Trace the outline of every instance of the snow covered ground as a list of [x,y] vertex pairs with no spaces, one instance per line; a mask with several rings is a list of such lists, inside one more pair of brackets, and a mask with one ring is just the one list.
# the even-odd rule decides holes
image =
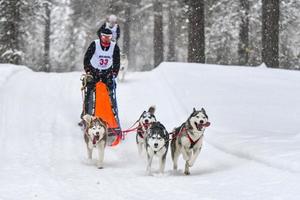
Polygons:
[[51,200],[83,200],[105,199],[116,200],[163,200],[202,199],[207,200],[220,199],[224,200],[243,199],[299,199],[300,193],[300,105],[300,72],[271,69],[262,66],[255,68],[177,63],[164,63],[151,72],[129,73],[125,82],[118,85],[118,96],[120,117],[123,129],[129,128],[150,105],[156,105],[156,117],[170,130],[184,122],[192,111],[193,107],[206,109],[211,125],[205,133],[203,150],[191,170],[191,176],[183,176],[184,161],[180,159],[179,171],[173,172],[170,154],[168,155],[165,174],[158,174],[158,161],[153,163],[153,176],[146,175],[146,159],[138,156],[134,133],[128,133],[126,140],[116,147],[107,147],[105,155],[104,169],[100,170],[96,168],[94,159],[92,164],[87,162],[85,145],[83,141],[83,135],[77,124],[81,110],[82,102],[79,80],[81,73],[41,73],[33,72],[26,67],[3,64],[0,67],[0,200],[7,200]]

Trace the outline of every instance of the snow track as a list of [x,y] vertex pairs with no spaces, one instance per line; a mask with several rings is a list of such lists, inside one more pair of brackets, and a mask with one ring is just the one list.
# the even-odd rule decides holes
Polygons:
[[[82,132],[77,126],[81,110],[80,73],[50,74],[33,72],[20,66],[0,65],[0,72],[7,75],[0,80],[1,95],[0,104],[0,160],[0,200],[15,199],[79,199],[121,199],[135,200],[164,199],[182,200],[215,199],[298,199],[299,194],[299,162],[293,160],[299,157],[299,148],[288,140],[284,141],[279,133],[269,130],[264,135],[255,134],[242,122],[233,127],[227,126],[228,122],[240,116],[238,110],[242,107],[249,113],[247,102],[241,102],[241,107],[235,108],[225,96],[222,100],[225,108],[219,103],[220,95],[213,92],[221,89],[214,84],[208,83],[221,82],[223,90],[229,91],[234,85],[215,78],[237,73],[244,79],[247,75],[247,70],[226,69],[209,66],[165,63],[151,72],[128,74],[127,81],[118,85],[119,111],[123,129],[129,128],[150,105],[156,105],[156,116],[170,131],[185,121],[194,107],[199,108],[204,107],[207,111],[213,126],[206,129],[203,149],[191,171],[191,176],[183,176],[184,161],[180,158],[179,171],[173,172],[170,151],[167,157],[165,174],[158,174],[158,161],[154,160],[152,177],[146,174],[146,158],[138,156],[134,133],[128,133],[125,141],[115,148],[109,147],[105,151],[104,169],[100,170],[96,168],[94,158],[90,164],[86,159],[86,151]],[[293,137],[296,144],[300,139],[293,134],[295,126],[287,130],[286,137]],[[226,105],[235,115],[227,115]],[[274,145],[280,138],[282,147]],[[275,73],[274,77],[285,77],[285,73],[282,75]],[[257,125],[258,132],[262,134],[263,129]],[[248,87],[242,81],[240,87]],[[181,75],[189,68],[183,79]],[[228,95],[233,96],[237,90]],[[297,100],[297,96],[289,96]],[[220,70],[224,74],[217,74]],[[283,158],[280,165],[279,158]],[[254,90],[252,95],[256,95]]]

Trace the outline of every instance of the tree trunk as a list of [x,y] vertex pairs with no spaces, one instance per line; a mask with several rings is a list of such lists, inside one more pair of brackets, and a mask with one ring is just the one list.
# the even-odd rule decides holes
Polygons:
[[169,17],[168,15],[169,20],[168,27],[168,51],[167,60],[170,61],[175,61],[175,44],[176,40],[175,27],[175,19],[174,10],[173,1],[169,2],[169,7],[168,11]]
[[189,20],[188,29],[188,62],[205,63],[205,19],[204,4],[204,0],[189,0],[189,12],[188,16]]
[[154,0],[153,8],[154,12],[154,33],[153,37],[154,49],[154,67],[156,67],[163,61],[164,55],[163,56],[164,52],[163,45],[164,47],[163,40],[163,23],[162,6],[162,2],[159,0]]
[[44,42],[44,65],[42,71],[49,72],[51,67],[50,66],[50,44],[51,26],[51,6],[49,1],[48,1],[44,3],[45,11],[45,25]]
[[123,50],[124,52],[127,56],[129,63],[128,65],[130,66],[131,61],[130,48],[130,37],[131,19],[131,6],[128,4],[126,4],[125,7],[125,20],[124,24],[123,39]]
[[268,67],[278,68],[279,66],[279,15],[280,9],[279,4],[279,0],[262,0],[262,60],[266,65]]
[[246,65],[248,64],[249,54],[249,0],[240,0],[241,14],[241,20],[239,36],[239,43],[238,47],[239,63],[241,65]]

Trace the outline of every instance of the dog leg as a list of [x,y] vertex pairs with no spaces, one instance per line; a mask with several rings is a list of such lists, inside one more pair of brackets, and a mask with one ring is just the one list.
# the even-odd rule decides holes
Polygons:
[[104,154],[105,146],[104,142],[101,141],[98,145],[98,158],[97,167],[100,169],[104,168],[103,167]]
[[147,157],[148,159],[147,172],[150,176],[151,173],[151,167],[152,163],[153,155],[150,156],[148,152]]
[[190,175],[189,166],[188,161],[186,161],[184,174],[186,175]]
[[93,149],[89,148],[89,146],[87,143],[87,149],[88,159],[91,160],[92,158],[92,153]]
[[190,173],[189,169],[190,165],[189,167],[189,161],[191,157],[191,153],[193,152],[188,151],[184,152],[186,153],[188,159],[186,161],[185,165],[185,169],[184,173],[185,175],[189,175]]
[[201,146],[200,148],[198,148],[193,151],[193,155],[192,155],[190,160],[188,162],[189,166],[192,167],[194,165],[195,161],[199,154],[201,150]]
[[166,159],[166,155],[162,156],[162,158],[160,160],[160,173],[164,173]]
[[190,159],[190,154],[189,149],[188,149],[184,147],[182,147],[181,150],[183,157],[184,160],[187,161]]
[[138,153],[141,157],[142,154],[143,148],[143,143],[139,142],[138,145]]
[[176,149],[172,156],[173,162],[173,170],[177,170],[178,168],[178,159],[180,154],[181,153],[177,150]]

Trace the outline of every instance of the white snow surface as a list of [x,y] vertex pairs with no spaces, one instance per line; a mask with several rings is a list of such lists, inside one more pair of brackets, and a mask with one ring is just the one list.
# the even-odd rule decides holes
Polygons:
[[65,73],[49,73],[33,72],[26,67],[4,64],[0,66],[0,200],[93,200],[97,199],[104,200],[195,200],[274,199],[299,200],[300,193],[300,72],[272,69],[261,66],[256,68],[178,63],[162,63],[159,67],[149,72],[141,72],[129,73],[124,82],[118,84],[117,91],[121,124],[124,130],[130,127],[138,118],[142,112],[152,105],[156,105],[156,118],[165,125],[168,131],[182,124],[188,117],[194,107],[198,109],[205,108],[212,124],[205,131],[203,148],[189,176],[183,175],[184,161],[180,156],[179,170],[174,173],[169,150],[164,174],[158,173],[158,161],[154,159],[152,176],[146,173],[146,157],[138,156],[134,133],[129,133],[119,146],[105,148],[104,169],[97,169],[95,156],[92,163],[88,162],[82,130],[77,126],[82,106],[81,85],[80,80],[81,72]]

